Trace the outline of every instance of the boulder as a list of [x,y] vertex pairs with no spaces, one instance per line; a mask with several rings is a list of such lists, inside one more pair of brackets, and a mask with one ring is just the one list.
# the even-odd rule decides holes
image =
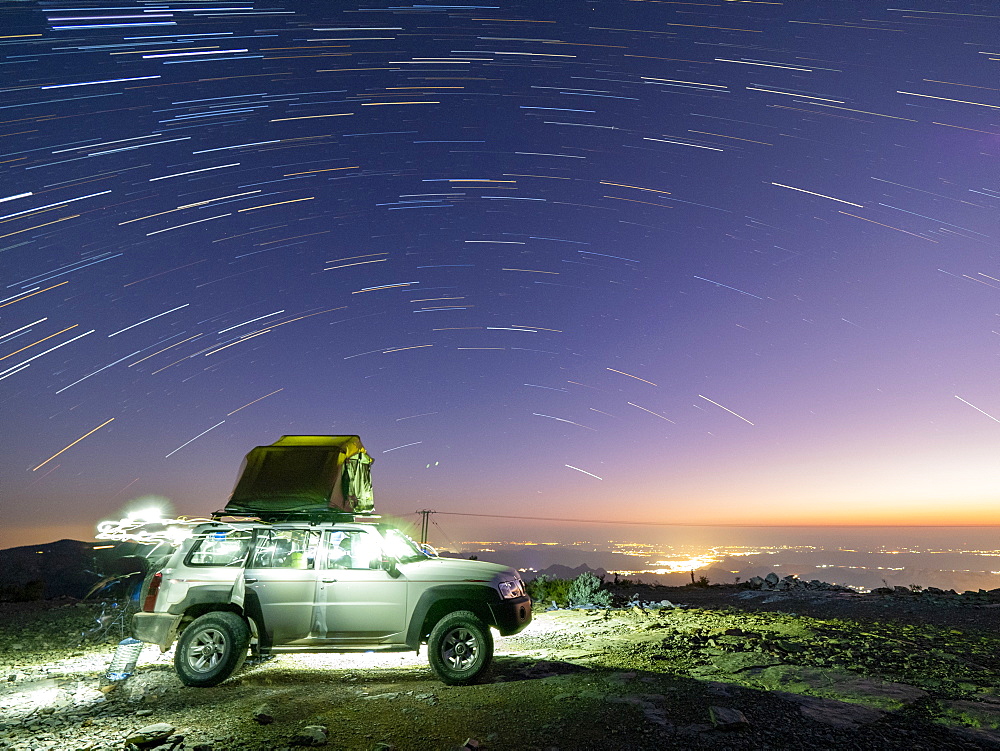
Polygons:
[[710,706],[709,710],[711,721],[716,729],[728,731],[739,730],[745,729],[749,727],[749,722],[743,713],[738,710],[725,707],[714,706]]
[[319,725],[310,725],[302,728],[292,740],[293,745],[306,746],[320,746],[325,745],[328,741],[329,735],[328,730],[325,726]]
[[141,728],[129,734],[125,740],[125,744],[133,744],[137,746],[144,746],[157,744],[162,742],[168,738],[175,730],[174,726],[167,723],[156,723]]
[[275,720],[273,711],[267,704],[259,706],[254,712],[253,717],[254,721],[262,725],[272,724]]
[[847,729],[853,729],[877,721],[883,717],[885,713],[878,709],[858,704],[817,697],[794,694],[778,693],[776,694],[789,699],[799,704],[801,714],[807,718],[836,728]]

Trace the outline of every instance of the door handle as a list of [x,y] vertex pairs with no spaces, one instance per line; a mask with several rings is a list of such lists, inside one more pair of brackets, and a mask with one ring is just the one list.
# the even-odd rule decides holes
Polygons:
[[334,579],[324,579],[323,578],[322,583],[334,583],[338,580]]
[[244,582],[247,584],[251,584],[259,582],[257,578],[244,578]]

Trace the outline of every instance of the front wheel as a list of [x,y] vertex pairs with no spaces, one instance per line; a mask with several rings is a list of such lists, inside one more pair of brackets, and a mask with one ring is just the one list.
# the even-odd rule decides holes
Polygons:
[[174,658],[175,668],[183,684],[195,687],[207,687],[214,686],[224,681],[240,668],[246,658],[250,637],[249,627],[241,617],[231,612],[212,612],[199,617],[185,628],[178,641]]
[[428,655],[431,668],[441,681],[449,685],[463,685],[471,683],[486,671],[493,657],[493,640],[489,627],[478,617],[470,611],[457,611],[444,616],[433,628],[428,639]]

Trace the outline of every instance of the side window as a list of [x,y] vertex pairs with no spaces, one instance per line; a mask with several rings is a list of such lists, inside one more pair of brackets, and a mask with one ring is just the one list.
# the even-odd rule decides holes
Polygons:
[[272,529],[258,531],[256,542],[250,568],[273,568],[314,569],[316,550],[320,534],[318,530]]
[[329,532],[325,540],[325,567],[329,569],[371,569],[380,568],[380,562],[382,553],[378,537],[370,533],[357,530],[334,530]]
[[186,565],[195,566],[242,566],[246,559],[250,544],[250,532],[246,530],[228,530],[214,531],[197,540],[187,558]]

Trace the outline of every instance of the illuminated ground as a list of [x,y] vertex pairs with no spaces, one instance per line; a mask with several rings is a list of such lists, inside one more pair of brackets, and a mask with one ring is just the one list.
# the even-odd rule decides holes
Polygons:
[[[221,687],[184,689],[172,671],[170,657],[151,647],[144,650],[136,675],[104,694],[100,676],[112,655],[112,644],[67,648],[66,643],[93,619],[92,607],[6,611],[0,648],[0,748],[121,749],[128,732],[155,722],[168,722],[183,739],[175,748],[251,749],[288,747],[301,727],[318,723],[330,729],[330,749],[375,749],[382,742],[400,750],[452,749],[473,737],[488,749],[719,749],[726,748],[975,749],[1000,747],[1000,639],[994,629],[952,629],[947,626],[849,620],[850,602],[839,619],[717,608],[540,612],[525,633],[499,641],[492,674],[481,685],[449,688],[434,680],[423,654],[284,656],[247,668]],[[748,724],[726,731],[713,726],[711,707],[741,711]],[[274,723],[261,726],[253,717],[262,708],[274,717]],[[684,590],[673,591],[673,602],[684,602]],[[990,617],[997,610],[977,609]]]

